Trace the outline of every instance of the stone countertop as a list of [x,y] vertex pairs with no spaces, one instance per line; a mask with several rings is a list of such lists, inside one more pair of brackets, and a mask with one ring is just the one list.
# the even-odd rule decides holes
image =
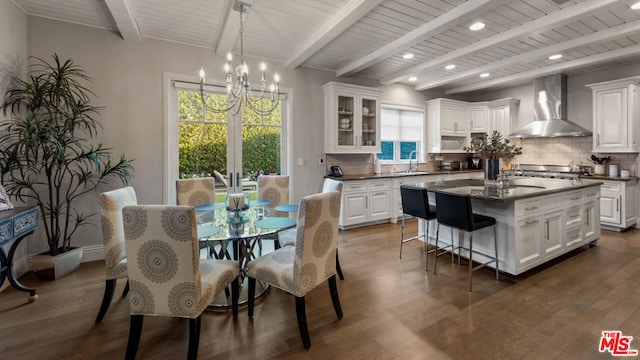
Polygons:
[[463,195],[469,195],[475,199],[497,201],[509,201],[574,190],[595,186],[600,186],[601,182],[583,182],[579,180],[549,179],[547,178],[520,178],[508,180],[506,185],[501,188],[494,186],[485,186],[484,181],[475,179],[417,183],[415,185],[429,189],[430,191]]
[[370,174],[360,174],[344,175],[341,177],[332,176],[328,175],[324,177],[340,181],[363,180],[378,179],[395,178],[413,176],[438,175],[447,175],[465,173],[482,172],[482,169],[475,169],[473,170],[465,170],[431,171],[416,171],[409,173],[404,172],[400,173]]
[[633,176],[628,177],[624,178],[619,176],[612,177],[614,176],[602,175],[591,175],[589,176],[584,176],[580,177],[583,179],[602,180],[624,181],[637,181],[639,177]]

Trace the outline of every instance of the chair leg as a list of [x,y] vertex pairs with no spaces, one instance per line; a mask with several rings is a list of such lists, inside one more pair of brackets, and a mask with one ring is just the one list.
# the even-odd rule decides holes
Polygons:
[[305,349],[309,349],[311,345],[308,330],[306,318],[305,301],[304,295],[303,297],[296,297],[295,299],[296,307],[296,311],[298,323],[299,330],[303,345]]
[[[452,259],[452,263],[454,263],[454,258],[455,256],[454,251],[455,253],[454,241],[454,237],[453,228],[450,228],[451,232],[451,249]],[[459,235],[458,240],[458,263],[460,266],[461,262],[461,240]]]
[[130,288],[129,285],[129,281],[128,278],[124,289],[121,297],[125,297],[128,293]]
[[[239,276],[233,280],[231,284],[232,302],[232,313],[234,318],[237,318],[238,312],[238,305],[240,289],[239,288],[239,281],[240,277]],[[254,289],[255,291],[255,286]]]
[[436,274],[437,262],[438,251],[439,233],[440,224],[438,222],[436,230],[436,237],[434,255],[434,275]]
[[256,279],[249,277],[248,280],[248,297],[247,301],[248,311],[248,317],[252,319],[254,311],[255,295]]
[[339,260],[338,254],[338,250],[336,248],[336,271],[340,279],[340,280],[344,280],[344,276],[342,272]]
[[497,232],[496,225],[494,225],[494,242],[495,258],[496,280],[500,281],[499,280],[499,263],[498,256],[497,237]]
[[468,258],[469,264],[469,286],[468,291],[471,292],[472,290],[472,278],[473,264],[472,255],[473,257],[472,247],[473,239],[472,241],[473,235],[472,231],[470,234],[469,253],[469,260]]
[[143,315],[130,315],[130,327],[127,347],[126,349],[125,360],[133,360],[135,359],[139,343],[143,324]]
[[423,246],[424,244],[425,260],[425,271],[428,272],[428,246],[428,242],[429,236],[428,238],[429,228],[429,220],[425,220],[427,221],[423,221],[423,223],[425,227],[425,232],[424,241]]
[[188,353],[187,360],[193,360],[197,359],[198,348],[199,346],[199,341],[201,325],[201,314],[196,318],[189,318],[189,338]]
[[330,293],[334,309],[336,313],[337,317],[341,319],[343,315],[339,299],[335,275],[330,277],[328,283],[329,283]]
[[400,249],[400,253],[399,258],[403,257],[402,256],[402,249],[404,241],[404,237],[405,221],[405,216],[403,213],[402,217],[401,234]]
[[116,283],[116,279],[106,279],[105,289],[102,302],[97,316],[95,322],[96,323],[100,323],[106,314],[111,303],[114,294]]

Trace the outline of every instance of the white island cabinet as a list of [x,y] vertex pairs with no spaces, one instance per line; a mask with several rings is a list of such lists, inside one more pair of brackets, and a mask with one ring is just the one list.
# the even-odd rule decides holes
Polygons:
[[[581,246],[594,243],[600,236],[599,210],[596,205],[600,197],[599,185],[585,182],[573,183],[568,180],[548,179],[523,179],[516,182],[513,187],[499,190],[483,187],[471,180],[452,182],[444,185],[426,186],[432,191],[450,192],[463,194],[467,191],[472,197],[474,213],[490,216],[496,219],[499,266],[500,271],[515,275],[522,273]],[[486,228],[473,233],[473,248],[483,253],[493,254],[493,228]],[[441,231],[440,243],[444,246],[451,243],[451,231]],[[461,233],[454,229],[453,234],[454,244],[461,240]],[[490,259],[474,253],[474,260],[484,262]],[[430,235],[435,234],[435,222],[431,222]],[[434,244],[434,240],[431,235],[429,243]],[[468,242],[468,234],[462,240]],[[467,256],[463,250],[463,256]]]

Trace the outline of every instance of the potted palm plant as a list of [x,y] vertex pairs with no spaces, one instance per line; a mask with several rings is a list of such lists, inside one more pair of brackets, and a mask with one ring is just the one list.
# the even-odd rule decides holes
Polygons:
[[482,137],[473,137],[470,142],[469,146],[463,147],[467,154],[471,154],[475,158],[481,159],[485,162],[484,166],[485,172],[485,179],[488,183],[495,182],[498,178],[499,173],[502,167],[501,160],[509,160],[516,156],[522,154],[522,148],[517,146],[511,142],[508,138],[504,138],[498,131],[494,131],[490,136]]
[[[78,200],[112,178],[126,184],[131,177],[133,169],[131,162],[122,155],[119,159],[112,160],[111,150],[93,142],[101,126],[96,118],[102,108],[91,104],[91,98],[96,96],[84,85],[91,82],[91,78],[71,60],[61,61],[55,53],[51,62],[33,57],[26,77],[11,74],[1,108],[7,119],[0,123],[0,163],[1,179],[9,195],[24,203],[36,205],[39,209],[48,244],[48,252],[32,258],[32,269],[42,277],[49,279],[63,276],[76,269],[82,259],[82,248],[72,248],[71,243],[73,236],[80,227],[87,225],[92,214],[84,214],[75,206]],[[60,255],[78,263],[69,265],[59,261]],[[63,264],[61,269],[46,269],[54,265]]]

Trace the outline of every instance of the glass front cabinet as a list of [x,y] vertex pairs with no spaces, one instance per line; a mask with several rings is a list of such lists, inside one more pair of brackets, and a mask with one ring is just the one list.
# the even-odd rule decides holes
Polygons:
[[334,82],[329,82],[322,87],[324,92],[325,142],[325,153],[380,153],[380,90],[373,88]]

